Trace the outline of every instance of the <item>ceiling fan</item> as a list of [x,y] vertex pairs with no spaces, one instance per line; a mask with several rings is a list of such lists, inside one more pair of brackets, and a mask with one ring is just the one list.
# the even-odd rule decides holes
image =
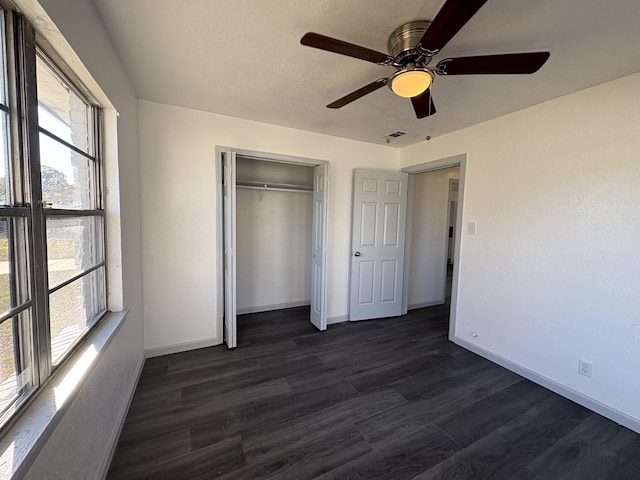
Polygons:
[[300,44],[344,55],[385,66],[392,66],[397,70],[391,76],[381,78],[331,103],[326,107],[334,109],[340,108],[386,85],[399,96],[410,98],[417,118],[424,118],[436,112],[431,96],[430,87],[436,75],[501,74],[530,74],[540,69],[550,56],[549,52],[518,53],[448,58],[441,60],[433,67],[428,66],[432,59],[479,10],[488,0],[447,0],[432,22],[426,21],[415,21],[402,25],[392,32],[388,40],[389,55],[387,54],[312,32],[304,34]]

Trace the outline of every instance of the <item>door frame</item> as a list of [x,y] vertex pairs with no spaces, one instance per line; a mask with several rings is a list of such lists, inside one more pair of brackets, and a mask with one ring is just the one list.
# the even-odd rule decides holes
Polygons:
[[[216,289],[216,303],[215,334],[220,343],[224,343],[224,318],[224,253],[223,249],[224,237],[223,203],[222,166],[222,152],[233,152],[238,156],[253,158],[259,160],[284,163],[314,167],[326,164],[327,172],[326,187],[327,191],[325,208],[325,244],[328,250],[329,227],[328,214],[331,200],[330,179],[330,161],[314,159],[233,147],[215,145],[215,182],[216,248],[216,263],[217,269],[215,291]],[[327,304],[327,291],[326,284],[328,277],[328,253],[325,265],[324,280],[325,284],[323,304],[325,309]]]
[[[411,222],[409,216],[411,212],[413,200],[412,190],[413,186],[412,175],[453,167],[460,167],[457,206],[457,213],[454,244],[454,264],[453,271],[449,329],[448,339],[453,341],[457,334],[457,314],[460,296],[460,278],[461,264],[463,260],[462,249],[463,240],[462,231],[463,220],[465,213],[464,197],[466,176],[467,153],[457,155],[402,168],[401,171],[409,174],[407,221],[407,230],[405,250],[405,264],[408,264],[411,246],[410,241]],[[403,300],[403,313],[406,313],[408,305],[408,288],[409,272],[407,267],[404,277]]]
[[[457,185],[457,189],[459,193],[459,179],[455,179],[451,178],[449,181],[448,199],[447,228],[447,238],[448,236],[448,228],[451,223],[451,203],[455,201],[455,214],[456,222],[457,224],[458,208],[458,201],[457,194],[454,199],[454,197],[452,194],[452,187],[454,184]],[[453,264],[455,257],[455,238],[457,226],[458,225],[454,224],[454,234],[452,238],[453,242],[452,248],[454,253],[451,259]],[[449,258],[449,241],[447,241],[447,263]]]

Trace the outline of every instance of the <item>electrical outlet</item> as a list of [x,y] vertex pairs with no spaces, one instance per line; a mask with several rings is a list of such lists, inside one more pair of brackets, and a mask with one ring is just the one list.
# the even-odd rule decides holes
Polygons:
[[583,359],[579,359],[579,374],[583,375],[590,378],[592,377],[592,369],[593,367],[592,362]]

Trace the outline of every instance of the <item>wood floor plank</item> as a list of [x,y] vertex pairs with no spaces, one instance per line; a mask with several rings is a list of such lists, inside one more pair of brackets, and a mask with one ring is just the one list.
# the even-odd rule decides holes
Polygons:
[[451,357],[438,351],[435,351],[416,359],[406,359],[385,365],[366,372],[347,377],[347,380],[353,384],[360,392],[369,392],[381,389],[386,389],[391,384],[420,373],[427,371],[431,367],[442,364],[451,359]]
[[299,357],[295,362],[289,363],[284,363],[271,367],[227,377],[223,379],[202,382],[182,388],[182,401],[191,401],[206,400],[225,393],[230,392],[246,387],[260,384],[269,381],[277,380],[294,374],[303,372],[313,367],[323,365],[316,355],[307,355],[309,356]]
[[[367,343],[337,350],[332,350],[325,352],[318,353],[317,355],[325,366],[330,367],[341,366],[356,363],[369,363],[383,358],[391,362],[399,361],[405,358],[397,352],[391,347],[385,348],[378,345],[374,346]],[[361,346],[365,348],[361,350]]]
[[153,395],[162,390],[168,390],[185,387],[211,381],[219,381],[225,378],[235,376],[233,375],[241,376],[249,372],[258,370],[260,366],[255,358],[252,357],[231,362],[201,366],[184,371],[181,375],[172,374],[156,375],[145,379],[138,384],[148,394]]
[[192,369],[214,365],[215,366],[275,353],[295,350],[297,347],[290,338],[278,342],[256,345],[250,345],[230,350],[226,346],[222,345],[169,355],[166,361],[168,367],[167,374],[171,375],[188,372]]
[[288,396],[292,393],[286,379],[282,378],[255,385],[251,385],[232,392],[228,392],[203,399],[190,400],[178,399],[161,407],[142,409],[127,421],[123,433],[126,439],[140,438],[182,425],[191,425],[211,418],[215,418],[240,408],[253,408],[253,405],[260,404]]
[[[635,480],[640,479],[640,434],[631,445],[624,449],[613,452],[615,456],[615,466],[611,467],[604,480]],[[604,461],[605,466],[612,463],[611,459],[606,459],[609,461]]]
[[146,473],[150,469],[156,467],[161,460],[188,454],[190,450],[189,445],[189,426],[180,426],[173,429],[163,431],[155,435],[147,435],[142,439],[131,441],[124,440],[119,443],[117,452],[111,465],[111,478],[141,475]]
[[515,418],[529,409],[532,405],[550,398],[554,394],[527,380],[523,379],[497,392],[456,411],[437,422],[438,426],[448,435],[464,448]]
[[369,446],[353,427],[348,427],[293,449],[285,453],[271,457],[264,461],[248,465],[244,468],[233,472],[221,478],[225,480],[265,479],[290,480],[311,480],[371,451]]
[[545,477],[553,476],[559,480],[603,480],[615,472],[621,475],[626,472],[631,472],[624,457],[624,451],[638,441],[638,435],[631,431],[623,428],[593,412],[587,419],[566,436],[528,465],[528,469],[538,476]]
[[110,471],[107,479],[112,480],[127,480],[131,479],[142,480],[146,479],[153,480],[174,480],[179,479],[200,480],[222,478],[226,474],[237,470],[245,465],[244,454],[243,455],[241,437],[230,438],[204,449],[163,460],[154,465],[147,465],[145,469],[128,472]]
[[346,362],[342,364],[323,365],[305,372],[293,375],[287,377],[287,381],[294,392],[301,392],[311,390],[320,386],[329,385],[345,378],[349,379],[391,364],[398,362],[398,358],[392,354],[381,358],[379,356],[354,359],[350,362]]
[[[485,381],[491,381],[494,375],[501,375],[506,374],[504,370],[488,362],[479,362],[474,358],[458,358],[439,352],[432,356],[437,360],[430,363],[431,368],[420,370],[411,375],[392,382],[393,387],[409,400],[417,400],[430,397],[440,390],[454,388],[459,385],[464,385],[469,387],[480,384]],[[520,377],[514,374],[512,377],[514,381],[518,381]],[[416,359],[404,361],[416,362]]]
[[395,439],[411,433],[426,424],[436,423],[440,420],[470,405],[479,399],[503,389],[520,380],[520,378],[507,371],[503,371],[489,377],[480,385],[471,386],[459,381],[459,379],[443,377],[440,381],[435,381],[432,386],[432,392],[428,397],[412,401],[407,405],[394,408],[356,424],[368,443],[378,450],[384,449],[386,444]]
[[533,406],[521,415],[457,453],[452,460],[448,460],[428,470],[418,478],[437,480],[450,478],[475,480],[501,478],[499,479],[512,479],[515,471],[526,471],[527,464],[551,447],[588,417],[592,413],[577,404],[555,395],[547,400]]
[[341,429],[348,425],[368,418],[376,414],[397,406],[407,404],[406,400],[394,390],[386,390],[367,394],[360,394],[323,409],[316,412],[308,412],[301,418],[291,418],[277,425],[271,424],[261,428],[253,428],[242,435],[246,458],[253,462],[294,449],[310,441],[317,439]]
[[339,468],[335,469],[320,477],[323,480],[364,479],[397,480],[409,480],[424,471],[450,457],[461,448],[435,425],[427,425],[404,437],[399,438],[388,444],[384,451],[371,452],[356,459]]
[[221,415],[212,415],[208,418],[191,424],[190,439],[192,449],[202,448],[218,441],[226,436],[240,434],[256,429],[273,427],[292,418],[303,415],[309,415],[316,411],[324,409],[336,404],[346,399],[357,395],[357,391],[345,380],[332,385],[304,393],[279,396],[266,400],[228,411]]

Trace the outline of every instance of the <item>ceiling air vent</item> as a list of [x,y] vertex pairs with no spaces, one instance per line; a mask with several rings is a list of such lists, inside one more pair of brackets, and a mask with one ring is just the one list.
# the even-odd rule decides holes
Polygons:
[[384,137],[397,138],[407,134],[408,132],[401,130],[397,130],[384,135]]

